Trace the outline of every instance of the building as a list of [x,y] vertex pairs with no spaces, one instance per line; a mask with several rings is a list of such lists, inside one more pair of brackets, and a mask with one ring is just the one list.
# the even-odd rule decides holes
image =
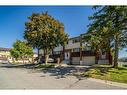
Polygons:
[[[81,34],[81,35],[76,37],[70,38],[66,46],[63,46],[59,45],[59,46],[54,48],[51,53],[50,57],[61,58],[62,62],[64,63],[78,65],[92,65],[96,63],[95,60],[96,62],[96,57],[94,51],[92,51],[91,46],[90,46],[86,43],[82,43],[82,36],[84,34]],[[104,52],[101,51],[99,55],[98,62],[100,64],[109,63],[108,60],[109,62],[108,57],[108,53]],[[44,52],[41,50],[42,51],[42,55],[44,56]]]
[[[14,62],[19,63],[23,63],[23,60],[19,58],[20,59],[16,60],[11,56],[10,52],[11,48],[0,48],[0,62],[3,63],[13,63]],[[37,56],[37,53],[34,53],[33,58],[25,58],[24,61],[26,63],[32,62]]]
[[10,50],[12,49],[8,48],[0,48],[0,62],[7,63],[5,62],[10,62],[8,61],[12,59],[12,57],[10,55]]

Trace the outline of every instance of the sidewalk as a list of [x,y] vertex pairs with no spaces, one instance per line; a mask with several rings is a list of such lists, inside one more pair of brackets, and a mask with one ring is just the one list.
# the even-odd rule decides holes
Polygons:
[[97,82],[110,85],[113,86],[115,86],[123,88],[127,88],[127,84],[123,83],[121,83],[110,81],[98,79],[92,78],[88,78],[88,80]]

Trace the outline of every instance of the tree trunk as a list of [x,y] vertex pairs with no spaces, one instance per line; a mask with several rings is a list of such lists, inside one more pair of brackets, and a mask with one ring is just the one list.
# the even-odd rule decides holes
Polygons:
[[112,65],[113,65],[113,60],[111,48],[110,44],[111,42],[109,37],[108,42],[108,47],[107,45],[108,48],[107,53],[108,51],[108,56],[109,64]]
[[45,64],[48,64],[48,60],[49,56],[47,53],[45,56]]
[[37,49],[38,57],[37,61],[39,64],[40,60],[39,49],[38,47]]
[[15,63],[15,59],[13,57],[12,59],[13,63]]
[[49,57],[47,49],[45,51],[45,64],[48,64],[48,59]]
[[22,59],[23,61],[23,65],[24,63],[24,57]]
[[111,51],[109,49],[108,54],[109,63],[111,66],[113,62],[111,61],[113,61],[112,58]]
[[118,45],[119,47],[118,43],[119,43],[118,35],[116,35],[115,40],[115,49],[114,62],[113,67],[116,68],[118,67],[118,54],[119,50]]
[[95,49],[95,64],[98,64],[99,56],[98,50],[97,52]]

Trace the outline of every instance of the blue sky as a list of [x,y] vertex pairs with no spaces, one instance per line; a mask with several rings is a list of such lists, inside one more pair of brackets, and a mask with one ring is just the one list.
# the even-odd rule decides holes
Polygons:
[[[88,20],[88,16],[92,15],[93,12],[92,7],[93,6],[0,6],[0,47],[4,47],[11,48],[13,43],[14,43],[16,39],[24,40],[23,39],[24,27],[24,23],[29,20],[26,18],[31,15],[34,12],[42,12],[49,11],[47,12],[55,18],[64,23],[65,27],[65,31],[71,36],[69,37],[74,37],[80,35],[78,34],[85,33],[87,30],[87,25],[91,22]],[[126,54],[124,49],[123,51],[121,51],[119,55],[121,56],[125,56]]]

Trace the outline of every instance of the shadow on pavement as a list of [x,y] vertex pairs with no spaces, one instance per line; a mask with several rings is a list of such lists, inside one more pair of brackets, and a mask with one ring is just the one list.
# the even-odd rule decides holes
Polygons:
[[[18,65],[12,64],[2,64],[1,63],[0,68],[20,68],[31,69],[32,71],[31,70],[32,74],[34,71],[34,73],[39,72],[44,72],[42,73],[47,74],[51,76],[56,76],[56,79],[65,78],[70,75],[74,76],[80,80],[83,78],[85,77],[80,75],[82,71],[83,72],[84,72],[88,70],[90,68],[86,67],[82,67],[70,66],[60,66],[52,68],[43,69],[39,70],[38,70],[34,67],[39,64],[23,64],[19,65],[18,63]],[[43,75],[41,76],[39,77],[46,77]]]
[[80,75],[81,72],[84,72],[89,69],[85,67],[76,67],[72,66],[74,67],[69,66],[63,67],[65,66],[61,66],[59,67],[52,68],[50,69],[42,70],[42,72],[46,74],[47,73],[51,76],[56,76],[56,79],[65,78],[67,77],[65,76],[71,75],[76,77],[80,80],[85,77]]

